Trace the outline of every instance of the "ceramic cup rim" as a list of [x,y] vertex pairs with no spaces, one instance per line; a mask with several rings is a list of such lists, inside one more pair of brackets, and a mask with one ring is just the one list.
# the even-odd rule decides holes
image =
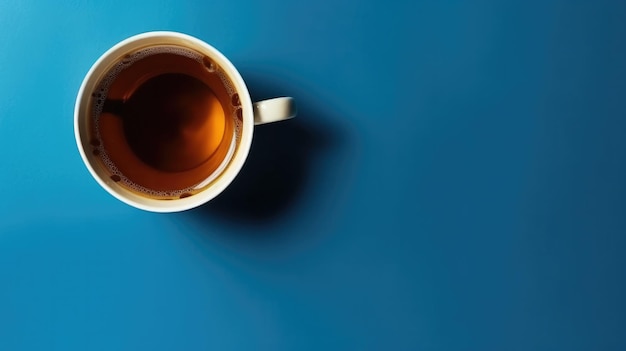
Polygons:
[[[220,51],[202,40],[184,33],[169,31],[152,31],[134,35],[121,41],[110,48],[97,59],[86,74],[78,91],[74,111],[74,124],[75,140],[82,160],[92,176],[102,188],[119,200],[133,207],[152,212],[180,212],[196,207],[208,202],[220,194],[235,178],[243,166],[248,155],[252,141],[254,122],[253,108],[248,89],[238,70]],[[161,45],[174,45],[186,47],[208,56],[221,67],[233,84],[234,91],[239,94],[242,107],[242,118],[240,139],[236,150],[229,163],[218,177],[207,187],[193,196],[177,199],[166,200],[146,197],[130,191],[118,184],[107,176],[107,171],[97,163],[96,157],[89,152],[89,135],[88,120],[90,116],[90,103],[91,95],[102,78],[120,58],[129,53],[145,47]]]

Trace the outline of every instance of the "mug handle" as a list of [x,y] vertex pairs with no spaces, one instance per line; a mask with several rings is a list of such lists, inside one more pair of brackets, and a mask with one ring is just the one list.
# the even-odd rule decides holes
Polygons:
[[253,104],[254,114],[254,124],[257,125],[280,121],[292,118],[296,116],[297,110],[294,99],[291,97],[279,97],[260,101]]

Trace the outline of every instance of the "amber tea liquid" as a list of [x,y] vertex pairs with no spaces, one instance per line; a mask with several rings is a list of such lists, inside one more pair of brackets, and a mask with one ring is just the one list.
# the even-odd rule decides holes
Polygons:
[[92,151],[110,173],[111,180],[136,193],[153,198],[172,199],[191,196],[210,184],[227,165],[235,150],[239,137],[242,112],[239,97],[224,72],[209,58],[189,49],[172,46],[162,46],[143,49],[120,59],[100,82],[98,88],[92,95]]

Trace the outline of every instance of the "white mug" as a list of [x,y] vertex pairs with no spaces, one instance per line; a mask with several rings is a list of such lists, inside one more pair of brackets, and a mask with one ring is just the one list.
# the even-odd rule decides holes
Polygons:
[[[215,48],[197,38],[182,33],[158,31],[136,35],[122,41],[105,52],[93,65],[86,75],[79,90],[76,101],[74,115],[74,129],[77,146],[84,163],[95,180],[109,193],[123,202],[139,209],[155,212],[175,212],[187,210],[201,205],[216,197],[230,184],[240,171],[249,153],[255,125],[288,119],[297,115],[294,100],[290,97],[281,97],[252,103],[248,89],[240,74],[231,62]],[[203,55],[219,66],[233,86],[232,89],[238,94],[242,112],[237,116],[240,120],[237,142],[232,145],[223,163],[208,177],[194,188],[199,190],[191,195],[163,199],[128,188],[120,179],[125,175],[113,175],[112,170],[105,165],[93,143],[93,118],[98,112],[94,110],[95,91],[102,86],[103,77],[110,76],[109,72],[125,57],[145,48],[168,46],[181,47]]]

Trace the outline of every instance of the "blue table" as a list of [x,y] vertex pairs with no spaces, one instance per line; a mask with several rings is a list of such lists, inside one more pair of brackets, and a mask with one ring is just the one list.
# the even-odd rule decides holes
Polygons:
[[[8,0],[0,5],[0,350],[626,350],[626,1],[352,1],[292,2],[270,1],[64,1],[60,3]],[[73,137],[73,108],[77,90],[90,65],[109,47],[128,36],[150,30],[175,30],[197,36],[223,51],[241,71],[255,99],[291,94],[299,102],[299,119],[258,128],[249,161],[232,186],[215,201],[197,210],[167,215],[138,211],[115,200],[95,183],[80,160]]]

